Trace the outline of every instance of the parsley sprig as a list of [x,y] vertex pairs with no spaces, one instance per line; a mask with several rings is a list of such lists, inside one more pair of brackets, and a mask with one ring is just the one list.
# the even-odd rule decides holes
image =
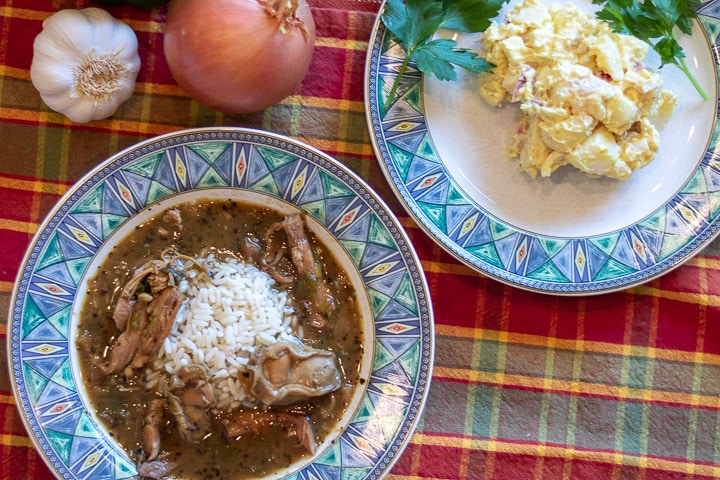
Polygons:
[[444,38],[431,38],[439,29],[446,28],[468,33],[482,32],[490,25],[491,19],[497,16],[500,9],[508,0],[404,0],[387,0],[381,19],[385,25],[404,45],[406,53],[387,99],[388,103],[393,99],[410,62],[415,61],[418,70],[428,75],[433,75],[442,80],[457,80],[455,65],[472,72],[482,72],[492,69],[493,65],[466,48],[458,48],[455,40]]
[[661,67],[668,64],[673,64],[683,71],[704,100],[710,98],[689,70],[685,61],[685,55],[675,35],[675,26],[684,34],[691,35],[692,31],[693,19],[697,18],[696,9],[701,5],[701,0],[593,0],[593,3],[604,7],[595,15],[600,19],[608,22],[615,32],[634,36],[647,43],[659,54],[661,61]]

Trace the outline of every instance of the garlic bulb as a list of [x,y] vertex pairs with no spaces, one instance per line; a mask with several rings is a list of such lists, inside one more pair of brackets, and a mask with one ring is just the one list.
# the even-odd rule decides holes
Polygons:
[[104,10],[97,8],[88,8],[80,10],[72,9],[61,10],[44,20],[43,29],[34,40],[34,54],[30,70],[31,80],[44,102],[52,109],[64,114],[74,122],[83,123],[108,117],[114,114],[120,105],[132,95],[140,65],[137,37],[130,26],[116,19]]

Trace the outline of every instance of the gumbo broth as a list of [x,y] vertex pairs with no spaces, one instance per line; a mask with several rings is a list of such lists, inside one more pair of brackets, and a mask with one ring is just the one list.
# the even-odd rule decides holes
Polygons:
[[[309,229],[305,228],[306,239],[315,260],[316,270],[303,276],[294,265],[296,250],[288,227],[284,233],[280,227],[287,216],[273,209],[227,199],[204,199],[182,204],[173,209],[182,218],[179,224],[167,220],[166,211],[158,211],[153,218],[137,226],[112,248],[90,276],[85,302],[80,308],[77,334],[78,356],[85,389],[96,414],[110,433],[139,466],[151,459],[147,442],[149,406],[160,397],[163,402],[173,380],[152,361],[141,368],[126,367],[109,372],[108,367],[112,351],[124,333],[112,319],[126,287],[141,266],[172,251],[180,258],[209,255],[239,259],[266,271],[271,266],[275,276],[290,279],[289,283],[276,283],[275,288],[286,293],[295,315],[291,331],[309,350],[328,351],[334,355],[342,385],[328,393],[289,403],[263,404],[249,395],[240,407],[214,406],[206,411],[211,421],[202,438],[189,441],[178,429],[179,418],[172,405],[159,413],[157,432],[160,438],[157,459],[171,466],[169,472],[158,474],[156,478],[209,479],[245,479],[269,476],[299,464],[314,453],[304,441],[295,420],[288,424],[280,418],[304,419],[314,442],[317,446],[337,432],[339,423],[357,390],[366,380],[360,375],[364,344],[359,302],[348,276],[331,253]],[[251,420],[240,433],[228,433],[228,420],[244,415]],[[308,294],[320,285],[327,296],[319,300]],[[317,314],[317,302],[324,303],[329,297],[333,307]],[[252,380],[252,372],[242,371],[240,380],[247,388]],[[134,303],[147,292],[143,291],[133,297]]]

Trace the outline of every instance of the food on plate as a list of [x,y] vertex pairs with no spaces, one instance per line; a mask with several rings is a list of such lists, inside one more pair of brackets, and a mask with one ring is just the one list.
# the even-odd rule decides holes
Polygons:
[[86,300],[80,309],[77,343],[84,386],[99,419],[128,452],[142,477],[197,479],[214,478],[243,479],[267,476],[309,457],[335,431],[357,387],[362,384],[360,365],[363,349],[363,334],[357,297],[349,278],[331,252],[307,227],[301,213],[282,214],[271,209],[229,200],[201,200],[163,211],[117,242],[88,281]]
[[474,52],[464,48],[458,48],[456,40],[451,38],[435,38],[435,31],[445,28],[468,33],[478,33],[485,30],[507,0],[488,0],[469,2],[450,2],[442,0],[425,0],[417,2],[398,0],[387,0],[383,5],[380,18],[383,23],[397,38],[404,48],[404,57],[398,68],[396,77],[383,105],[387,109],[398,93],[398,89],[411,61],[415,62],[414,68],[426,75],[434,76],[441,80],[457,80],[456,66],[472,72],[484,72],[492,66]]
[[[658,54],[661,67],[665,65],[675,65],[688,79],[703,100],[709,100],[709,95],[688,68],[683,49],[678,40],[678,31],[688,36],[692,35],[694,22],[699,21],[698,10],[703,0],[673,0],[669,1],[659,0],[593,0],[593,4],[601,5],[601,9],[596,12],[597,18],[608,22],[615,32],[631,35],[645,42]],[[645,18],[651,21],[638,21]]]
[[493,23],[483,34],[482,43],[486,60],[496,67],[481,75],[479,90],[483,98],[492,106],[501,106],[506,102],[519,103],[523,117],[516,125],[507,156],[519,159],[519,168],[534,178],[538,175],[548,177],[559,167],[569,164],[592,176],[605,176],[623,180],[652,160],[660,148],[659,126],[672,114],[678,98],[663,87],[661,75],[643,65],[643,61],[648,52],[648,45],[635,37],[614,33],[609,25],[569,4],[553,4],[546,6],[535,0],[527,0],[508,11],[503,23]]

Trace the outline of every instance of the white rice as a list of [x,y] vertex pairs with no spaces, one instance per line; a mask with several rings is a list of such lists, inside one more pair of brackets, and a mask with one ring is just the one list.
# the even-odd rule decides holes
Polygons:
[[[209,369],[217,403],[216,408],[238,408],[246,396],[238,376],[245,368],[256,347],[271,344],[280,339],[293,340],[293,327],[297,322],[287,294],[275,288],[275,281],[255,266],[233,258],[219,260],[213,254],[199,260],[211,275],[200,274],[197,270],[190,270],[178,287],[186,299],[176,318],[171,334],[164,341],[155,364],[156,370],[164,371],[171,375],[182,365],[204,365]],[[159,374],[151,375],[148,379],[150,386],[157,382]]]

